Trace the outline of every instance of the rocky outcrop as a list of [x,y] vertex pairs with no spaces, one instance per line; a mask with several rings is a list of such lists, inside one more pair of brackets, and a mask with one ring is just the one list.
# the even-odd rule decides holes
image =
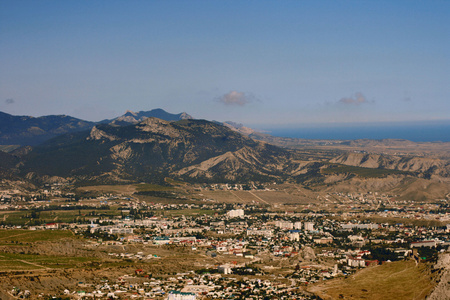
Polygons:
[[155,118],[146,118],[140,123],[136,126],[137,129],[147,133],[150,133],[161,136],[163,137],[160,139],[171,138],[179,138],[181,133],[172,127],[171,122],[165,121],[161,119]]
[[435,270],[439,270],[440,274],[440,278],[438,284],[430,295],[427,299],[430,300],[445,300],[450,299],[450,253],[447,252],[440,255],[437,263],[434,267]]
[[115,136],[111,135],[100,129],[99,130],[97,126],[94,126],[91,130],[89,137],[86,139],[91,140],[97,140],[108,139],[109,141],[113,141],[118,139]]

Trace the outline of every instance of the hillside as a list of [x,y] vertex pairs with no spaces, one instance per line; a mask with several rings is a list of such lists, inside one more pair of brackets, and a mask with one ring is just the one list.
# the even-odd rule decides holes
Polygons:
[[188,180],[196,180],[213,181],[245,179],[267,179],[285,176],[280,171],[289,160],[290,152],[280,148],[255,141],[225,127],[211,122],[200,120],[185,120],[170,122],[155,118],[148,118],[138,124],[127,126],[117,126],[101,124],[94,127],[90,131],[60,136],[37,147],[23,157],[24,163],[21,169],[23,175],[31,172],[42,175],[70,177],[82,180],[109,182],[127,180],[140,180],[157,181],[169,175]]
[[[313,141],[301,140],[304,146],[294,149],[283,148],[253,139],[239,132],[246,128],[237,124],[225,124],[202,120],[186,119],[171,121],[150,117],[142,117],[143,121],[130,123],[114,121],[107,124],[97,124],[88,130],[61,135],[34,147],[23,147],[7,153],[1,152],[0,176],[5,179],[21,178],[36,184],[60,181],[67,181],[78,184],[93,184],[145,182],[163,183],[168,176],[185,182],[206,183],[288,182],[306,187],[312,191],[338,191],[348,193],[369,191],[388,192],[397,195],[402,199],[422,200],[427,199],[443,199],[450,191],[448,183],[450,176],[449,164],[445,157],[430,155],[368,153],[364,150],[348,150],[344,147],[379,147],[386,143],[398,148],[406,144],[412,147],[407,141],[357,141],[350,143],[339,141]],[[143,114],[127,112],[137,118]]]
[[75,132],[85,130],[91,128],[95,124],[92,122],[86,121],[68,116],[64,115],[57,115],[45,116],[36,118],[28,116],[15,116],[1,112],[0,113],[0,145],[36,145],[44,141],[62,134]]
[[309,287],[308,290],[322,299],[414,299],[426,299],[432,290],[435,284],[433,281],[436,275],[431,274],[430,267],[425,265],[415,266],[414,261],[400,261],[365,269],[360,271],[348,278],[339,278]]
[[347,152],[331,160],[330,162],[352,166],[356,166],[370,168],[377,168],[390,169],[404,171],[421,173],[428,177],[435,175],[445,177],[449,177],[450,173],[450,163],[441,159],[429,157],[407,156],[400,156],[380,154]]
[[98,122],[91,122],[64,115],[52,115],[39,117],[23,116],[16,116],[0,112],[0,146],[3,145],[0,150],[5,151],[16,148],[10,145],[16,145],[25,146],[27,145],[34,146],[55,137],[68,133],[74,133],[90,129],[97,124],[104,124],[111,123],[115,125],[124,126],[137,123],[149,117],[154,117],[168,121],[176,121],[184,119],[192,119],[192,117],[186,113],[172,114],[167,112],[162,109],[152,109],[154,110],[137,112],[128,111],[123,115],[110,120],[105,120]]

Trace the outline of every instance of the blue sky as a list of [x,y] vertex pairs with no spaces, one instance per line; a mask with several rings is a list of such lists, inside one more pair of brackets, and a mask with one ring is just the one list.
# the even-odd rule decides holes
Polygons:
[[121,115],[127,110],[139,111],[162,108],[172,113],[187,112],[197,118],[222,121],[232,120],[251,126],[296,126],[320,123],[450,120],[450,20],[450,1],[147,1],[46,1],[0,0],[0,110],[11,114],[39,116],[53,114],[65,114],[94,121]]

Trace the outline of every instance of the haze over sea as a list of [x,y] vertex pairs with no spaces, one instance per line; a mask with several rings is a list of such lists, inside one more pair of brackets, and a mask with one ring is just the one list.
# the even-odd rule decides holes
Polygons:
[[297,138],[310,139],[325,139],[344,140],[367,139],[403,139],[418,142],[450,142],[450,120],[444,121],[430,121],[416,122],[380,123],[326,124],[308,125],[284,127],[261,128],[273,136]]

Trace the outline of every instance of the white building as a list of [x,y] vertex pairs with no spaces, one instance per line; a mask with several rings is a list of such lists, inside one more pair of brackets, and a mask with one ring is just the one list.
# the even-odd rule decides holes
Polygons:
[[349,224],[344,224],[343,223],[342,228],[346,230],[357,229],[370,230],[374,229],[378,229],[379,227],[379,225],[377,224],[357,224],[347,223]]
[[232,210],[227,212],[227,216],[231,218],[239,217],[243,217],[244,215],[244,210],[242,209],[235,209],[237,210]]
[[109,233],[112,234],[132,234],[133,232],[133,228],[126,228],[112,227],[114,228],[109,228]]
[[289,235],[288,234],[290,240],[293,241],[299,241],[300,239],[300,237],[299,232],[290,232]]
[[292,230],[294,228],[294,224],[292,222],[280,220],[275,222],[275,226],[281,229],[288,230]]
[[314,223],[312,222],[305,222],[304,226],[304,230],[307,231],[314,231]]
[[300,230],[302,227],[302,222],[298,222],[300,221],[294,223],[294,229]]
[[220,265],[218,268],[219,273],[226,274],[231,274],[232,272],[231,266],[227,264],[223,265]]
[[348,266],[355,267],[366,267],[365,260],[358,258],[349,257],[347,260],[347,262]]

